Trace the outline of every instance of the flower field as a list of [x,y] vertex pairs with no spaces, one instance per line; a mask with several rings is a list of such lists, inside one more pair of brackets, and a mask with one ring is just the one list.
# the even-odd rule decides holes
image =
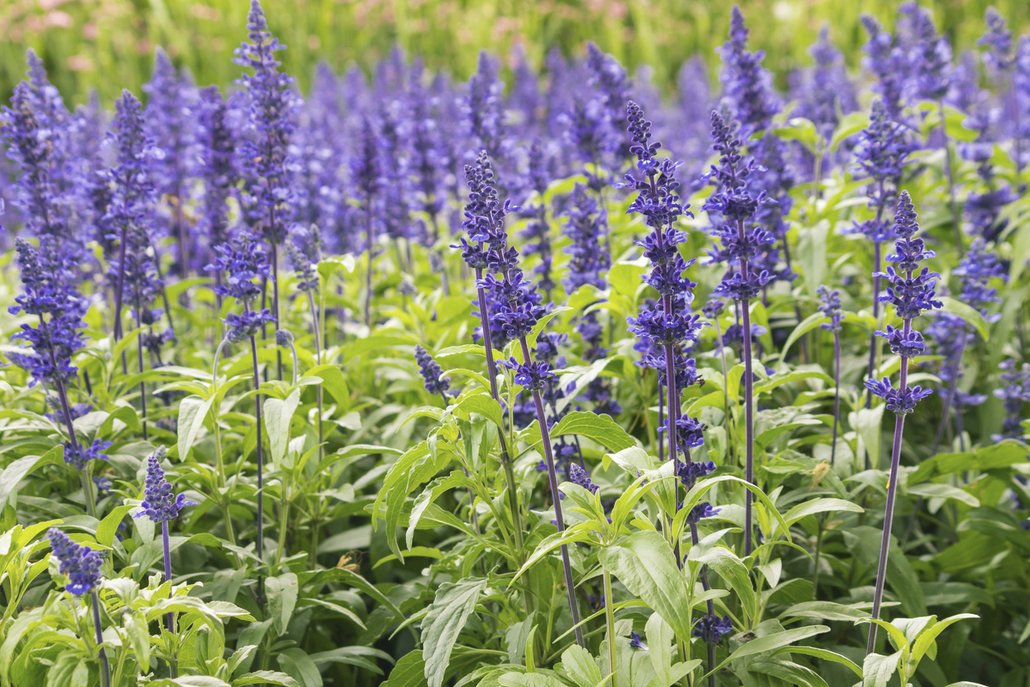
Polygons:
[[321,63],[303,90],[283,65],[284,50],[256,0],[237,36],[234,85],[206,86],[158,49],[150,79],[139,92],[78,103],[54,86],[35,52],[0,117],[0,573],[0,687],[322,687],[794,687],[1025,687],[1030,681],[1030,307],[1030,34],[1019,38],[994,9],[978,20],[979,41],[951,45],[926,8],[906,2],[889,25],[862,18],[862,68],[850,70],[825,30],[779,89],[737,8],[717,52],[684,63],[674,93],[589,42],[570,56],[553,50],[537,70],[521,55],[482,55],[467,82],[396,49],[369,73]]

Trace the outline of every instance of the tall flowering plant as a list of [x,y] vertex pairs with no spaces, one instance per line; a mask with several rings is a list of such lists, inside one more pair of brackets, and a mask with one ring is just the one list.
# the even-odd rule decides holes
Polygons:
[[[518,341],[522,356],[522,361],[512,358],[504,364],[514,371],[514,381],[531,393],[540,430],[556,524],[560,533],[565,529],[558,483],[556,465],[542,392],[554,381],[548,362],[533,359],[528,342],[528,336],[545,311],[534,285],[524,274],[518,263],[518,251],[507,243],[505,219],[509,204],[500,201],[492,166],[488,155],[483,150],[474,164],[466,167],[469,186],[469,202],[466,206],[464,226],[468,236],[461,239],[463,257],[476,271],[484,343],[488,351],[495,334],[507,341]],[[578,644],[585,645],[567,545],[562,545],[561,555],[568,601]],[[497,374],[490,370],[491,378]]]
[[[269,277],[271,270],[264,247],[252,233],[244,228],[233,233],[228,242],[216,247],[216,260],[209,269],[223,272],[222,282],[216,288],[222,296],[232,297],[242,308],[239,312],[229,313],[224,320],[226,330],[225,341],[234,344],[248,341],[250,346],[253,389],[257,392],[260,387],[260,378],[256,337],[268,323],[274,322],[274,315],[266,307],[259,310],[253,308],[253,303],[262,292],[264,280]],[[257,463],[256,552],[258,559],[263,561],[264,545],[264,471],[262,401],[260,394],[255,393],[256,463]]]
[[86,447],[79,442],[73,420],[75,416],[69,397],[68,384],[77,378],[78,370],[72,363],[72,356],[85,345],[81,331],[87,303],[73,286],[71,277],[74,264],[70,257],[59,250],[57,241],[44,236],[37,247],[20,238],[16,245],[23,289],[8,310],[13,314],[25,314],[33,317],[35,321],[22,324],[12,338],[27,343],[27,351],[11,353],[12,362],[29,371],[32,384],[40,384],[54,391],[60,406],[60,419],[69,435],[64,445],[64,461],[78,470],[88,513],[96,517],[96,500],[88,468],[94,460],[107,459],[103,452],[110,446],[109,442],[97,439]]
[[[750,318],[750,304],[772,277],[766,269],[752,267],[753,260],[762,253],[764,247],[774,242],[773,234],[754,224],[755,214],[764,197],[751,195],[748,182],[756,166],[753,159],[743,157],[740,151],[741,142],[732,123],[727,123],[719,113],[713,111],[711,117],[714,146],[720,157],[706,177],[716,188],[703,206],[712,223],[711,232],[720,244],[709,253],[713,261],[727,263],[727,271],[714,291],[714,295],[735,301],[742,323],[745,419],[745,480],[754,483],[754,414],[752,352],[752,330]],[[750,555],[752,548],[752,492],[747,490],[745,496],[744,554]]]
[[[270,250],[270,275],[272,290],[272,317],[278,330],[280,315],[280,298],[278,282],[278,255],[291,223],[291,200],[290,171],[288,154],[290,138],[296,128],[297,97],[293,89],[293,79],[279,69],[280,63],[274,54],[285,48],[270,31],[259,0],[252,0],[248,18],[248,41],[236,50],[236,62],[253,73],[244,74],[240,81],[246,92],[246,134],[241,139],[239,148],[240,164],[244,180],[244,209],[252,228],[265,238]],[[282,378],[282,358],[277,350],[277,377]]]
[[[637,193],[628,210],[643,216],[650,233],[638,242],[652,268],[643,280],[660,295],[656,302],[644,304],[637,318],[629,318],[630,330],[639,338],[645,352],[642,365],[658,369],[659,384],[667,393],[664,425],[658,429],[667,437],[668,457],[681,484],[688,492],[698,479],[710,474],[716,468],[710,461],[695,463],[691,458],[691,450],[704,444],[703,427],[699,421],[682,412],[680,399],[684,389],[700,381],[694,359],[688,354],[697,341],[702,325],[701,318],[691,310],[696,284],[683,275],[692,262],[683,259],[678,247],[687,237],[675,227],[681,217],[692,215],[679,196],[679,183],[674,175],[679,164],[668,158],[657,158],[660,143],[652,142],[651,126],[639,105],[632,101],[627,105],[631,150],[637,159],[636,170],[626,175],[626,185]],[[708,644],[708,665],[710,672],[715,666],[715,643],[723,636],[712,629],[719,619],[714,616],[714,604],[708,603],[708,616],[701,617],[695,630]],[[700,503],[686,517],[693,546],[699,543],[698,522],[718,511],[707,503]],[[702,584],[707,588],[707,578],[702,574]],[[714,685],[715,675],[709,677],[709,684]],[[675,508],[679,509],[678,493]]]
[[96,590],[101,586],[103,558],[101,554],[87,546],[74,543],[65,533],[52,527],[48,532],[53,558],[57,561],[60,574],[66,576],[69,580],[64,589],[75,597],[90,596],[97,654],[100,666],[101,687],[110,687],[111,682],[109,661],[104,647],[99,595]]
[[[889,378],[865,380],[865,385],[873,394],[885,400],[887,409],[895,413],[895,422],[887,496],[872,611],[872,618],[879,619],[885,581],[898,478],[902,440],[906,416],[914,410],[918,403],[933,392],[916,385],[908,386],[908,375],[911,358],[923,353],[925,346],[922,334],[913,328],[913,320],[924,312],[943,307],[936,297],[935,288],[938,275],[919,264],[935,255],[933,251],[927,249],[923,240],[915,236],[919,229],[916,212],[907,191],[902,191],[898,199],[893,230],[897,238],[895,252],[886,258],[891,264],[881,276],[888,280],[889,285],[881,300],[892,305],[903,323],[901,329],[888,325],[876,334],[886,340],[892,352],[900,357],[899,385],[894,387]],[[876,625],[872,624],[867,645],[867,655],[875,649]]]

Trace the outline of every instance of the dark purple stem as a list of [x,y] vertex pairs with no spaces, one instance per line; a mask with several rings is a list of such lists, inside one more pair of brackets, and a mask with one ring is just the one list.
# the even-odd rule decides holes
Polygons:
[[[541,433],[542,447],[547,468],[550,490],[555,513],[555,521],[559,533],[564,532],[565,528],[558,485],[556,468],[552,450],[549,430],[543,401],[538,389],[532,389],[537,418]],[[577,642],[582,647],[586,647],[578,608],[570,559],[567,546],[563,544],[560,548],[566,589]],[[525,364],[531,364],[531,355],[526,336],[521,336],[520,343]]]
[[[256,541],[256,554],[259,562],[263,562],[263,476],[264,460],[262,442],[262,405],[259,391],[260,382],[256,341],[254,336],[249,336],[250,342],[253,379],[253,386],[255,391],[256,425],[257,492],[256,525],[257,530]],[[263,605],[263,575],[258,580],[258,599]]]
[[835,386],[834,400],[833,423],[830,466],[833,466],[835,462],[836,446],[838,431],[840,404],[840,366],[841,350],[840,333],[836,328],[833,332],[834,340],[834,388]]
[[[890,471],[878,565],[873,599],[872,618],[879,619],[887,568],[889,549],[896,497],[900,458],[905,419],[905,413],[897,413],[894,431]],[[899,386],[899,395],[903,397],[907,389],[907,378],[909,361],[907,356],[901,356]],[[867,646],[867,655],[874,651],[877,632],[877,624],[871,623]],[[904,324],[904,332],[906,336],[911,332],[911,320],[905,319]]]
[[[754,485],[754,456],[753,451],[754,435],[753,382],[752,357],[752,336],[749,309],[749,299],[745,298],[740,301],[740,311],[742,322],[743,353],[745,369],[744,377],[746,451],[745,458],[745,481]],[[749,556],[752,550],[752,517],[753,495],[750,490],[745,490],[744,555]],[[742,256],[739,261],[741,282],[746,284],[749,277],[749,260]],[[745,239],[745,229],[743,221],[738,221],[738,237],[743,245]]]
[[[524,543],[517,487],[511,458],[502,427],[498,427],[498,437],[501,454],[501,461],[505,476],[509,505],[511,512],[514,538],[518,549],[522,551]],[[482,269],[477,267],[476,272],[477,297],[479,305],[481,329],[482,333],[491,394],[494,401],[500,404],[500,399],[496,381],[497,373],[496,363],[493,355],[492,336],[488,325],[489,319],[489,313],[485,290],[480,284],[482,277]]]
[[[168,522],[164,520],[161,524],[162,532],[163,555],[164,569],[164,581],[168,583],[172,582],[172,572],[170,552],[169,531]],[[166,621],[166,625],[170,634],[174,636],[176,632],[175,614],[171,612],[165,615]],[[177,661],[174,655],[170,658],[169,665],[170,671],[173,678],[177,676]]]
[[102,628],[100,608],[100,602],[98,594],[94,589],[91,594],[92,613],[95,633],[95,639],[98,649],[98,658],[101,665],[100,673],[101,677],[102,687],[110,687],[110,668],[103,642]]

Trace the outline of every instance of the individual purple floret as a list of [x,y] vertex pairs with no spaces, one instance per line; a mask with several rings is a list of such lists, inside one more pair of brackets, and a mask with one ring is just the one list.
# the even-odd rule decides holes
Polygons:
[[733,633],[733,627],[728,616],[720,617],[710,614],[699,617],[692,631],[693,636],[711,644],[716,644],[724,637]]
[[51,545],[52,555],[58,560],[60,573],[68,577],[70,582],[64,588],[74,596],[81,596],[90,593],[100,586],[102,577],[101,570],[103,559],[101,554],[87,546],[76,544],[66,535],[56,528],[50,528],[48,535]]
[[443,372],[440,366],[422,346],[416,344],[415,353],[415,358],[424,381],[424,386],[429,393],[443,395],[446,399],[446,394],[450,386],[450,381],[442,376]]
[[866,68],[877,77],[876,88],[887,112],[893,118],[899,118],[905,105],[903,80],[906,69],[907,58],[903,51],[895,44],[894,37],[886,31],[871,16],[863,15],[860,20],[869,36],[869,40],[864,47]]

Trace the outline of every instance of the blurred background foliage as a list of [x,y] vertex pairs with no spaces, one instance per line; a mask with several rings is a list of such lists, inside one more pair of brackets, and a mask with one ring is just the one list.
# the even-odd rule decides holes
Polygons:
[[[478,52],[485,49],[510,59],[520,48],[534,67],[539,67],[552,46],[576,54],[591,39],[631,68],[650,64],[656,82],[670,85],[683,61],[699,54],[714,65],[717,47],[725,40],[732,1],[710,0],[264,0],[271,27],[289,48],[282,56],[287,69],[306,89],[317,61],[325,60],[339,72],[355,62],[366,69],[396,45],[423,58],[431,68],[445,68],[463,80],[474,70]],[[73,103],[83,101],[92,88],[108,103],[123,86],[137,91],[150,74],[155,46],[163,46],[178,65],[190,68],[198,83],[228,85],[240,74],[231,54],[245,36],[248,0],[0,0],[0,96],[6,101],[25,70],[24,50],[32,47],[43,58],[52,80]],[[826,23],[852,69],[858,66],[865,37],[858,18],[865,12],[892,26],[899,0],[738,0],[752,30],[752,44],[766,51],[766,64],[783,80],[794,66],[809,64],[807,52],[821,26]],[[983,30],[984,10],[994,4],[1018,35],[1030,25],[1030,0],[942,0],[920,3],[932,10],[939,27],[961,49],[971,48]]]

